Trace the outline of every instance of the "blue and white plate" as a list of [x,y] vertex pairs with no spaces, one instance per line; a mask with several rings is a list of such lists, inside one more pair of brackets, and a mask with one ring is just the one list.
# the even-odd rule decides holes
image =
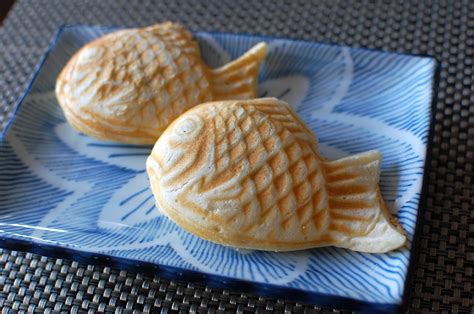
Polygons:
[[331,306],[361,310],[396,311],[403,303],[421,194],[428,139],[436,62],[433,58],[380,52],[308,42],[230,34],[196,33],[205,61],[213,68],[239,56],[258,41],[266,40],[269,45],[269,53],[260,76],[260,96],[276,96],[293,104],[301,116],[319,137],[322,153],[331,159],[373,149],[381,150],[383,157],[381,183],[382,195],[409,235],[408,247],[386,254],[364,254],[336,248],[323,248],[290,253],[278,253],[237,250],[210,243],[188,233],[159,213],[155,206],[145,170],[145,160],[152,147],[126,145],[95,140],[76,132],[67,124],[54,95],[55,78],[73,53],[86,43],[113,29],[97,27],[71,26],[62,28],[36,73],[12,120],[2,134],[0,149],[0,246],[83,259],[117,262],[119,267],[146,267],[163,276],[187,279],[217,286]]

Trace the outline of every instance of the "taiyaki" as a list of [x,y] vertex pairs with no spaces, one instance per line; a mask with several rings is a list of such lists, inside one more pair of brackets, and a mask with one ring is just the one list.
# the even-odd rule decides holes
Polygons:
[[402,228],[391,215],[385,205],[378,187],[381,157],[377,150],[354,155],[334,161],[327,161],[319,155],[317,138],[287,103],[273,98],[261,98],[252,100],[220,101],[201,104],[183,114],[169,126],[156,143],[146,163],[151,186],[158,209],[186,230],[207,240],[232,247],[260,250],[279,251],[298,250],[326,246],[334,246],[363,252],[380,253],[396,249],[406,244],[406,237]]
[[201,59],[199,45],[182,25],[167,22],[143,28],[121,30],[108,34],[89,43],[82,48],[71,58],[58,77],[56,84],[56,96],[70,125],[79,131],[95,138],[134,144],[154,144],[160,135],[172,121],[189,108],[206,101],[232,99],[248,99],[256,97],[256,85],[260,64],[266,55],[267,47],[266,43],[259,43],[238,59],[217,69],[210,69]]

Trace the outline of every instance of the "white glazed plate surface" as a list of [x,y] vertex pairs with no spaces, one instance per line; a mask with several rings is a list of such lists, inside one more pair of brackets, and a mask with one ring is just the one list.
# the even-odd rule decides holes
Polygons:
[[156,210],[145,169],[145,160],[152,147],[126,145],[96,140],[76,132],[67,124],[54,95],[55,79],[71,55],[85,43],[111,30],[107,28],[76,26],[62,29],[14,117],[2,135],[0,150],[0,235],[3,239],[71,249],[86,254],[103,254],[119,260],[126,259],[207,274],[209,278],[238,279],[271,292],[299,290],[312,302],[346,307],[341,300],[350,300],[391,310],[402,303],[421,193],[428,135],[436,62],[432,58],[388,53],[306,42],[229,34],[197,33],[204,60],[213,68],[239,56],[258,41],[265,40],[269,45],[269,53],[260,77],[259,95],[278,97],[294,105],[297,111],[319,138],[321,153],[331,159],[373,149],[381,150],[383,157],[381,184],[382,193],[390,208],[408,233],[409,242],[406,248],[386,254],[364,254],[336,248],[323,248],[290,253],[277,253],[237,250],[216,245],[191,235],[163,216]]

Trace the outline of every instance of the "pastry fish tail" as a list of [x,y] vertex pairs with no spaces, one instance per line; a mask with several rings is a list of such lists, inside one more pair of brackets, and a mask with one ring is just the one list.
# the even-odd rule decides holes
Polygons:
[[267,43],[261,42],[252,47],[252,48],[239,58],[219,68],[211,70],[211,85],[213,92],[214,100],[243,99],[251,99],[256,98],[257,92],[257,83],[260,65],[267,54]]
[[406,241],[406,237],[402,228],[391,214],[385,205],[378,187],[380,172],[381,155],[376,151],[371,151],[330,162],[324,162],[324,169],[326,181],[326,186],[329,196],[328,200],[330,220],[329,233],[333,245],[357,251],[372,253],[384,253],[398,248],[404,245]]

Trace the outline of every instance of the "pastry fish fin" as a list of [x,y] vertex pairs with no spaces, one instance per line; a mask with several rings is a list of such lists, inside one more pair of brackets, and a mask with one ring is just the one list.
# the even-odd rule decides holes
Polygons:
[[370,151],[338,160],[324,163],[324,170],[326,181],[326,186],[329,197],[328,201],[330,217],[329,235],[336,246],[358,251],[372,253],[384,253],[399,248],[405,244],[406,238],[402,228],[391,214],[385,205],[378,187],[380,172],[381,155],[376,151]]
[[260,64],[267,54],[267,43],[261,42],[252,47],[252,48],[239,58],[217,69],[210,70],[211,76],[211,85],[213,92],[214,100],[241,99],[252,99],[256,97],[257,93],[257,82]]

